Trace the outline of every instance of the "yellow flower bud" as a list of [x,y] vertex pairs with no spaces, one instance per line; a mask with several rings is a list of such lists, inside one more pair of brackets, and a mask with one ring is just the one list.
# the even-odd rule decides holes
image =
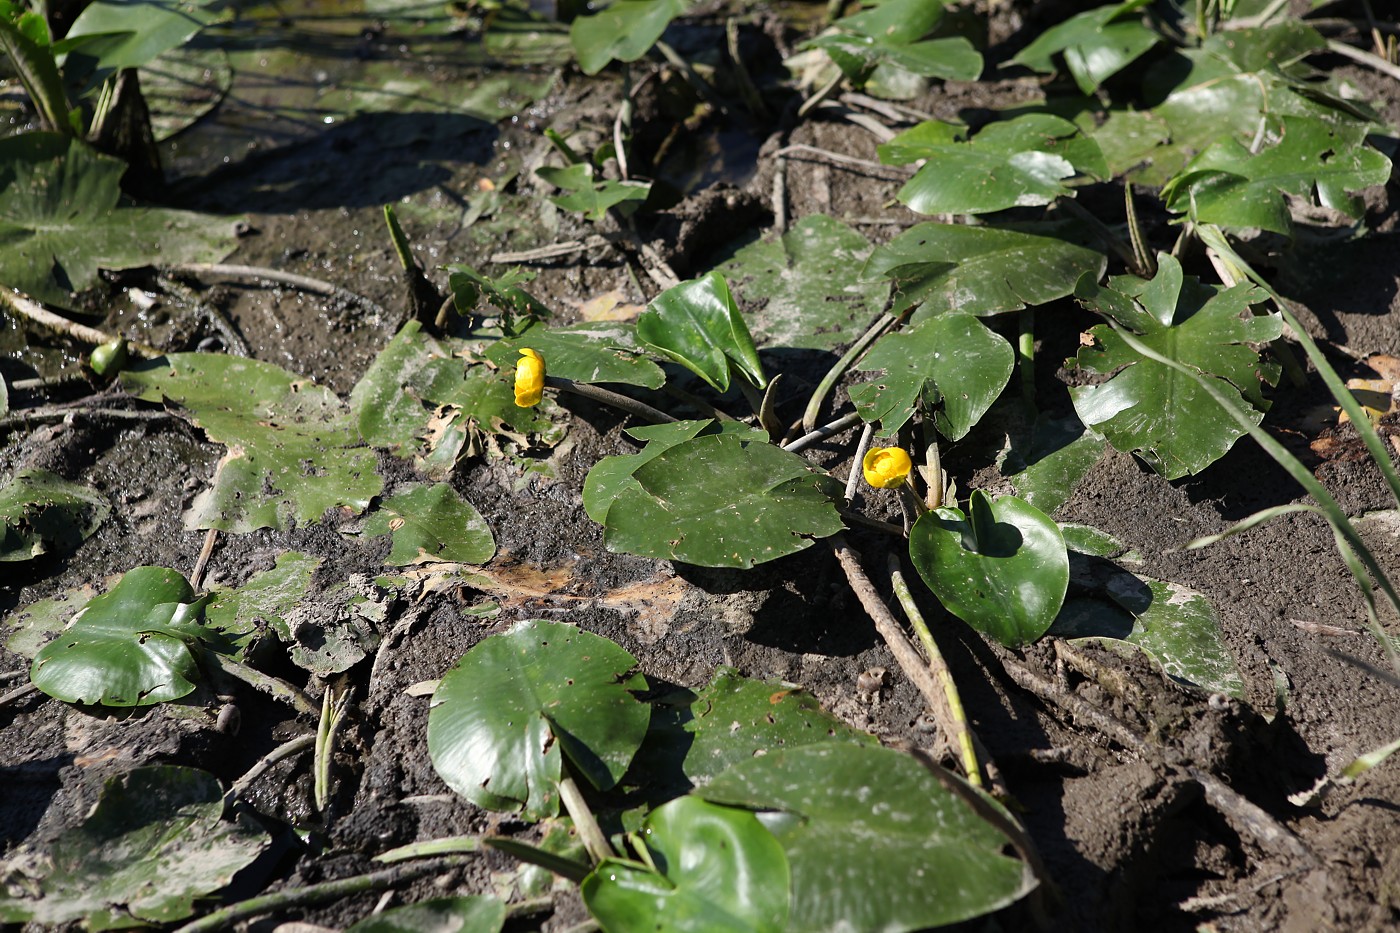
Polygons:
[[514,387],[516,405],[522,407],[532,407],[541,402],[545,378],[545,359],[535,350],[522,347],[516,369]]
[[865,455],[862,466],[866,482],[873,487],[883,489],[897,488],[904,483],[912,467],[911,459],[903,449],[895,447],[888,448],[872,448]]

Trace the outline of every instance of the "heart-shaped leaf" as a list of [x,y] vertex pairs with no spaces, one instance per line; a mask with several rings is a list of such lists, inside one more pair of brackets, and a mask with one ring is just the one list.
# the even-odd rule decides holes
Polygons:
[[814,539],[834,534],[844,527],[833,503],[841,489],[834,479],[815,470],[805,459],[759,439],[720,433],[675,443],[636,468],[606,510],[604,541],[610,550],[707,566],[747,568],[809,547]]
[[910,558],[926,583],[949,612],[1010,648],[1036,641],[1050,627],[1064,601],[1069,581],[1069,561],[1064,539],[1056,523],[1017,496],[1002,496],[994,502],[979,490],[972,493],[968,513],[946,507],[923,515],[910,531]]
[[193,691],[198,668],[188,644],[210,634],[198,621],[206,598],[195,601],[189,583],[176,571],[159,567],[139,567],[127,572],[109,592],[90,601],[63,632],[35,655],[30,677],[39,690],[66,702],[124,707],[145,706],[182,697]]
[[608,789],[623,775],[646,733],[651,709],[634,696],[647,688],[634,657],[611,641],[564,624],[540,620],[525,620],[506,633],[487,638],[466,653],[442,679],[435,693],[428,723],[428,750],[436,770],[448,785],[479,806],[495,810],[520,811],[525,818],[538,819],[558,814],[562,757],[597,788]]
[[1029,892],[1036,882],[1022,862],[1003,854],[1009,840],[910,756],[879,747],[825,743],[774,751],[737,764],[695,793],[709,801],[754,809],[785,850],[791,870],[791,909],[787,929],[796,933],[841,930],[910,931],[959,922],[1001,908]]
[[[1150,281],[1131,276],[1116,277],[1105,287],[1085,277],[1078,294],[1080,302],[1138,334],[1139,339],[1159,353],[1196,369],[1237,404],[1238,409],[1258,424],[1268,406],[1261,392],[1261,376],[1272,382],[1273,375],[1249,344],[1266,342],[1280,336],[1282,324],[1278,314],[1250,315],[1247,309],[1264,298],[1262,291],[1247,283],[1223,290],[1184,276],[1178,260],[1160,253],[1158,275]],[[1104,383],[1069,390],[1081,422],[1103,434],[1116,449],[1136,452],[1156,471],[1170,480],[1198,472],[1225,454],[1244,431],[1196,381],[1136,353],[1107,325],[1098,325],[1089,332],[1096,342],[1077,353],[1076,364],[1090,372],[1113,376]]]
[[653,300],[637,320],[637,335],[652,349],[691,370],[720,392],[729,390],[731,364],[755,387],[765,388],[767,381],[750,333],[722,275],[713,271],[704,276],[672,287]]
[[935,426],[951,441],[964,437],[1006,387],[1014,366],[1014,352],[1007,341],[984,326],[977,318],[965,313],[952,313],[925,319],[915,326],[883,336],[860,364],[862,370],[884,371],[877,379],[851,387],[848,392],[863,420],[880,422],[882,434],[893,434],[913,416],[921,401],[930,407],[943,402],[934,415]]
[[632,62],[646,54],[661,36],[672,19],[684,12],[689,5],[688,0],[619,0],[594,15],[575,18],[570,29],[570,36],[580,68],[587,75],[595,75],[612,61]]
[[866,278],[885,277],[892,279],[899,296],[895,311],[915,307],[913,321],[955,310],[982,316],[1039,305],[1073,294],[1077,280],[1086,273],[1101,276],[1107,263],[1104,254],[1069,240],[1072,230],[1063,225],[1041,224],[999,227],[925,223],[912,227],[872,253],[863,273]]
[[615,859],[604,859],[580,886],[584,901],[606,933],[708,933],[720,930],[742,930],[757,933],[778,933],[785,929],[789,899],[789,867],[781,845],[751,812],[682,796],[650,813],[642,833],[655,870],[639,863]]
[[[635,209],[650,193],[650,183],[609,179],[596,179],[593,165],[586,163],[578,163],[564,167],[542,166],[535,173],[547,182],[565,190],[567,194],[549,197],[552,202],[567,210],[582,212],[589,221],[600,222],[611,208],[623,206]],[[666,0],[650,0],[649,5],[661,5]]]

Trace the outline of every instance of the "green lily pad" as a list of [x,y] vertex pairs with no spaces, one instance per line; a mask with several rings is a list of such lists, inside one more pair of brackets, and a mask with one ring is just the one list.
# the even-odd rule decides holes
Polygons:
[[199,621],[205,599],[196,600],[187,580],[176,571],[159,567],[139,567],[127,572],[109,592],[93,599],[73,617],[71,624],[34,657],[30,678],[41,691],[66,702],[123,707],[144,706],[180,698],[193,691],[198,669],[189,644],[211,634]]
[[506,904],[497,897],[486,895],[475,895],[433,899],[376,913],[350,926],[344,933],[497,933],[503,928],[507,913]]
[[655,362],[643,355],[634,326],[619,322],[595,322],[553,328],[533,327],[517,337],[493,342],[484,351],[484,356],[501,369],[513,369],[521,348],[533,349],[544,356],[547,374],[583,383],[621,383],[657,389],[665,383],[665,374]]
[[286,616],[305,600],[315,571],[321,562],[321,558],[289,550],[278,555],[273,569],[254,574],[245,584],[237,588],[213,591],[205,610],[205,622],[208,627],[219,631],[228,639],[236,652],[242,652],[254,642],[263,626],[270,628],[276,637],[285,642],[294,641]]
[[799,456],[761,440],[726,434],[700,436],[673,445],[635,468],[606,511],[604,541],[609,550],[715,567],[747,568],[809,547],[813,540],[836,533],[844,527],[834,505],[841,485]]
[[[1261,392],[1261,377],[1271,381],[1274,375],[1249,344],[1264,343],[1281,335],[1282,323],[1277,314],[1249,315],[1248,308],[1264,299],[1262,291],[1247,283],[1225,290],[1185,277],[1177,259],[1160,253],[1158,275],[1150,281],[1131,276],[1114,277],[1107,287],[1085,278],[1077,296],[1083,304],[1135,332],[1144,343],[1163,355],[1197,369],[1257,425],[1268,405]],[[1169,480],[1199,472],[1226,453],[1244,431],[1197,382],[1134,352],[1107,324],[1091,329],[1094,345],[1081,348],[1075,360],[1084,370],[1113,377],[1097,385],[1071,388],[1071,397],[1081,422],[1103,434],[1118,450],[1135,452]]]
[[318,521],[327,510],[342,507],[362,512],[382,487],[374,452],[361,444],[345,404],[331,391],[269,363],[219,354],[175,353],[122,371],[122,385],[144,400],[170,402],[185,408],[211,439],[228,447],[216,470],[212,487],[196,496],[184,519],[188,528],[212,528],[239,533],[265,527],[287,529],[291,524]]
[[1065,239],[1072,232],[1063,225],[1033,224],[1000,227],[924,223],[912,227],[872,253],[862,276],[891,278],[899,296],[895,311],[916,307],[912,321],[956,310],[982,316],[1039,305],[1073,294],[1078,279],[1087,272],[1100,277],[1107,264],[1103,254]]
[[1047,113],[1034,113],[987,125],[971,141],[928,144],[918,147],[904,141],[902,150],[921,148],[926,164],[900,189],[899,200],[915,211],[924,214],[983,213],[1017,207],[1047,205],[1060,196],[1073,196],[1073,189],[1064,182],[1079,174],[1100,178],[1107,177],[1107,165],[1096,143],[1069,121]]
[[567,757],[571,768],[601,790],[613,787],[622,776],[645,735],[651,710],[634,695],[648,688],[634,657],[614,643],[568,625],[540,620],[525,620],[502,635],[491,636],[466,653],[442,679],[435,693],[428,723],[428,747],[435,769],[448,785],[479,806],[495,810],[518,811],[533,821],[558,814],[562,758]]
[[933,416],[937,429],[950,440],[962,439],[981,418],[1009,382],[1016,356],[1009,343],[968,313],[950,313],[927,319],[907,329],[886,335],[877,342],[860,365],[861,369],[882,372],[875,380],[850,387],[850,397],[865,422],[880,421],[882,434],[891,435],[911,419],[921,403],[930,407],[942,403]]
[[1065,542],[1057,525],[1033,506],[1014,496],[1003,496],[993,501],[979,490],[972,492],[968,514],[954,508],[939,509],[920,517],[910,532],[910,557],[921,577],[947,609],[977,630],[1011,648],[1035,641],[1049,629],[1065,599],[1069,580],[1069,562]]
[[23,561],[51,552],[72,550],[93,533],[110,514],[110,506],[104,497],[89,487],[68,481],[44,470],[28,469],[19,472],[0,488],[0,562]]
[[805,216],[779,238],[747,244],[717,270],[733,283],[736,292],[747,302],[760,302],[760,307],[750,318],[757,343],[764,346],[827,350],[848,344],[884,309],[889,284],[852,279],[851,270],[865,263],[872,247],[863,235],[833,218],[818,214]]
[[0,282],[45,302],[67,307],[72,293],[97,285],[99,269],[123,269],[150,264],[157,255],[162,263],[215,262],[232,249],[233,220],[168,209],[123,206],[118,182],[127,168],[124,162],[99,154],[80,141],[49,133],[31,133],[0,140]]
[[1293,223],[1286,195],[1317,203],[1355,220],[1363,215],[1363,203],[1351,192],[1387,182],[1391,173],[1390,159],[1365,144],[1367,128],[1360,124],[1332,125],[1317,119],[1284,116],[1267,118],[1262,139],[1266,147],[1256,153],[1235,138],[1220,139],[1198,155],[1161,192],[1168,209],[1188,213],[1197,222],[1239,227],[1253,227],[1290,235]]
[[495,554],[496,544],[489,525],[473,505],[461,497],[446,482],[429,486],[414,484],[400,489],[384,500],[365,522],[363,533],[371,537],[392,534],[392,549],[385,562],[397,566],[429,562],[484,564]]
[[1083,12],[1039,34],[1034,41],[1011,60],[1042,73],[1054,72],[1052,56],[1062,54],[1066,65],[1083,94],[1092,95],[1103,81],[1122,70],[1161,41],[1161,35],[1137,19],[1123,19],[1147,5],[1151,0],[1127,0],[1121,3]]
[[782,933],[788,913],[789,868],[781,845],[750,811],[717,805],[694,797],[679,797],[652,812],[642,832],[654,867],[619,859],[604,859],[582,883],[581,892],[590,912],[607,933],[709,933],[720,930],[742,930],[757,933]]
[[695,793],[709,801],[753,809],[782,845],[791,869],[791,908],[787,929],[796,933],[837,930],[910,931],[959,922],[1004,907],[1028,893],[1036,882],[1023,863],[1002,853],[1009,841],[911,757],[889,749],[845,744],[821,744],[781,750],[737,764]]
[[587,76],[595,75],[612,61],[631,62],[643,57],[662,35],[672,19],[683,13],[690,5],[689,0],[618,0],[595,14],[576,18],[570,27],[570,36],[580,68]]
[[758,389],[766,387],[767,381],[749,330],[731,295],[725,279],[717,270],[672,287],[654,299],[637,319],[637,335],[651,349],[694,372],[721,393],[729,389],[731,365]]
[[30,922],[49,929],[78,920],[93,931],[172,923],[194,914],[194,901],[229,884],[236,872],[254,861],[271,840],[246,815],[231,823],[220,818],[224,808],[223,791],[216,777],[194,768],[158,766],[139,768],[107,780],[97,804],[81,825],[66,831],[51,845],[52,870],[36,883],[43,899],[0,899],[0,922]]
[[1108,600],[1085,596],[1067,600],[1050,633],[1080,643],[1094,643],[1140,651],[1175,681],[1209,692],[1219,692],[1242,699],[1247,689],[1235,660],[1224,640],[1218,616],[1206,596],[1185,586],[1118,571],[1107,579],[1100,594]]

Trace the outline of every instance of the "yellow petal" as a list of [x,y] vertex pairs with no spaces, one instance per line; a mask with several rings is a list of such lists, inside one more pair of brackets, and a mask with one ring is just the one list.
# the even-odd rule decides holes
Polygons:
[[520,352],[521,356],[517,363],[514,386],[515,404],[521,407],[531,407],[537,405],[542,399],[545,377],[545,363],[543,358],[538,352],[528,348],[522,348]]
[[871,448],[864,457],[862,466],[866,482],[873,487],[883,489],[897,488],[904,483],[912,467],[912,460],[902,448],[890,448]]

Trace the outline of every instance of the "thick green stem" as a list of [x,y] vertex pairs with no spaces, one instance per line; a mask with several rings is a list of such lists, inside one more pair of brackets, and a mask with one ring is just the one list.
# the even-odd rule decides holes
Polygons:
[[1028,417],[1033,421],[1036,415],[1035,368],[1035,312],[1033,307],[1027,305],[1019,314],[1018,320],[1019,328],[1017,350],[1021,380],[1022,398]]
[[312,716],[319,716],[319,708],[302,691],[280,679],[264,674],[242,663],[227,655],[212,651],[205,651],[203,657],[224,673],[290,704],[300,713]]
[[902,318],[883,313],[843,355],[817,386],[804,412],[802,423],[803,430],[808,434],[816,429],[817,418],[826,398],[836,384],[859,358],[866,352],[873,342],[898,323]]

